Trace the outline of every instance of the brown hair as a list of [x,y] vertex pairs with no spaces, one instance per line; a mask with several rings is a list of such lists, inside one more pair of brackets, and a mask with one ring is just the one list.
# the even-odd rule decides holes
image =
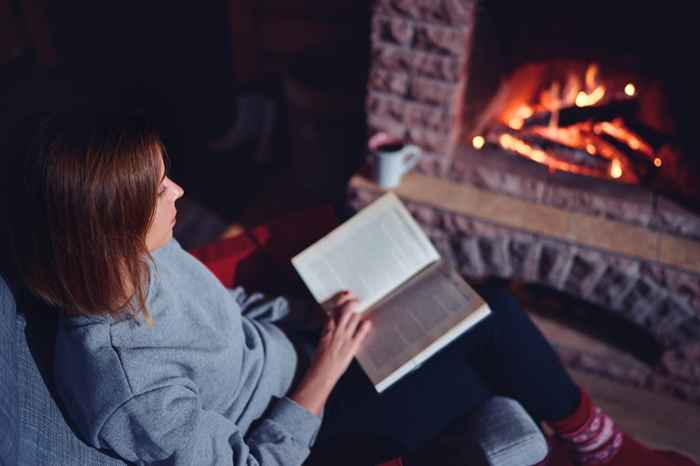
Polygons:
[[158,133],[140,117],[109,114],[71,112],[44,116],[25,151],[17,154],[10,182],[14,202],[10,202],[10,240],[19,274],[30,290],[50,304],[61,307],[67,314],[116,315],[125,310],[135,315],[141,313],[150,322],[145,302],[149,276],[147,261],[150,257],[146,245],[146,234],[154,216],[158,186],[161,179],[161,158],[166,156]]

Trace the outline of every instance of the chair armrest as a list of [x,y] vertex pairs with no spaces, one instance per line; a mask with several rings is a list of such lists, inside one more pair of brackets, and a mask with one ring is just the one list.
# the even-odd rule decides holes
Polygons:
[[536,424],[520,404],[515,400],[504,397],[493,397],[478,409],[468,420],[468,446],[476,464],[487,466],[514,466],[535,465],[547,457],[548,447],[546,439]]

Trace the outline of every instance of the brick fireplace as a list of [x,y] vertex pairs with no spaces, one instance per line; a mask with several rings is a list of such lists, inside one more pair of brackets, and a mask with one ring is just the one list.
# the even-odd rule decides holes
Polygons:
[[[488,64],[500,57],[480,35],[494,26],[481,13],[483,3],[470,0],[377,0],[372,14],[371,61],[366,108],[370,131],[386,131],[421,146],[426,157],[397,190],[441,251],[464,275],[473,279],[493,277],[549,287],[576,297],[605,310],[629,323],[629,328],[646,332],[662,350],[659,359],[646,366],[570,352],[565,341],[554,342],[566,362],[627,382],[666,392],[700,403],[700,216],[694,206],[693,163],[673,162],[673,182],[661,183],[667,176],[637,177],[640,182],[626,183],[556,170],[512,153],[497,144],[471,145],[472,138],[481,130],[478,110],[486,109],[499,90],[478,76],[490,67],[503,70],[503,64]],[[358,176],[351,182],[351,203],[361,208],[381,193],[377,186]],[[643,173],[656,173],[652,156]]]

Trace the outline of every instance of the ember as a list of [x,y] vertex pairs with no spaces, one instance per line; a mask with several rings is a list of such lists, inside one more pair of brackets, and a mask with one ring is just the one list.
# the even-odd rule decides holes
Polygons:
[[[634,184],[638,183],[664,164],[660,154],[661,145],[658,141],[650,142],[644,136],[652,132],[637,120],[639,90],[636,84],[630,81],[604,82],[598,64],[589,64],[583,73],[570,71],[563,80],[552,80],[543,90],[535,91],[541,85],[528,82],[525,86],[535,92],[513,91],[512,81],[517,81],[517,75],[506,88],[510,98],[517,94],[517,100],[510,99],[491,124],[484,125],[486,130],[482,140],[547,166],[553,171],[559,170]],[[532,81],[532,77],[546,74],[526,70],[523,74],[525,82]],[[478,146],[474,137],[473,146],[481,149],[483,141]]]

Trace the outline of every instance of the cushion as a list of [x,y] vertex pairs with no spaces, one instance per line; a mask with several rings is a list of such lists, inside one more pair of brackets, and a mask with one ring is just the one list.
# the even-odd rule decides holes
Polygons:
[[17,366],[15,328],[15,319],[16,311],[13,297],[4,279],[0,275],[0,466],[16,465],[18,438],[18,409],[17,398],[18,394],[17,379]]
[[338,223],[331,207],[325,205],[304,210],[278,218],[266,224],[247,229],[240,235],[214,242],[193,250],[189,252],[206,265],[226,287],[242,286],[248,289],[296,294],[297,290],[304,290],[305,288],[290,263],[291,258],[332,230]]
[[53,397],[49,391],[42,375],[47,373],[46,367],[50,365],[54,326],[52,318],[32,318],[29,326],[23,315],[17,314],[15,321],[15,333],[17,340],[17,381],[19,389],[17,402],[19,409],[19,428],[18,465],[23,466],[45,465],[60,466],[84,465],[89,466],[122,466],[127,464],[84,444],[69,427]]
[[515,400],[508,398],[496,396],[485,403],[469,418],[468,435],[468,441],[475,463],[491,466],[514,466],[535,465],[546,457],[548,450],[546,439],[538,427],[522,406]]

